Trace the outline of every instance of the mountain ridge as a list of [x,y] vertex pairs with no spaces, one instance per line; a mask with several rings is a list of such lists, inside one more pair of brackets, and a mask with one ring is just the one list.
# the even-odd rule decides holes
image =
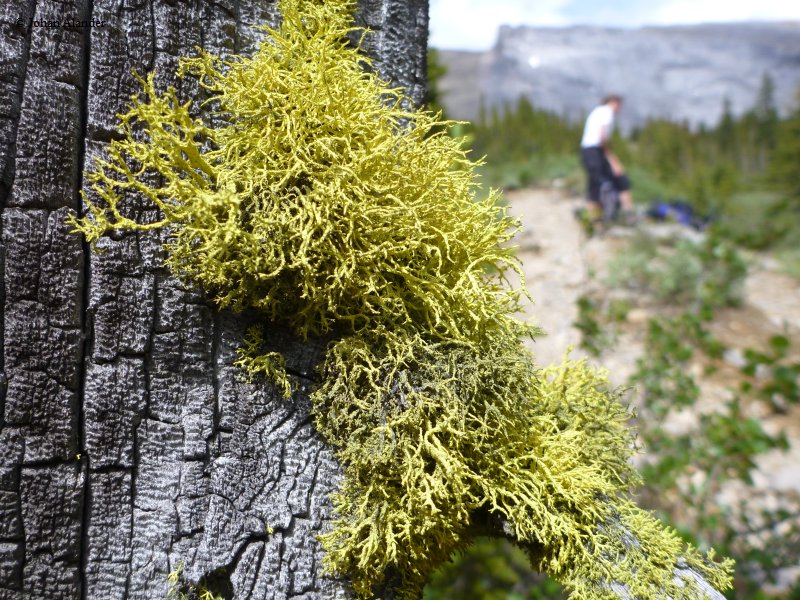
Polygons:
[[693,127],[716,124],[722,114],[724,101],[729,100],[732,114],[738,115],[753,107],[766,73],[773,80],[775,105],[783,114],[795,105],[800,84],[800,22],[789,21],[641,27],[634,29],[577,25],[564,27],[501,26],[493,49],[485,52],[439,50],[440,61],[448,70],[439,83],[443,104],[451,118],[469,120],[477,119],[482,103],[487,109],[515,103],[520,96],[526,96],[535,106],[553,111],[573,120],[581,119],[606,93],[618,93],[625,97],[625,107],[620,116],[620,126],[625,130],[639,125],[649,118],[663,118],[687,122]]

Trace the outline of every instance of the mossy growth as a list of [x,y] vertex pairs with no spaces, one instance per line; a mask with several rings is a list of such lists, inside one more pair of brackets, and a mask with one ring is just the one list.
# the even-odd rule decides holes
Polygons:
[[[86,216],[71,222],[91,243],[110,231],[168,229],[168,266],[182,281],[203,287],[221,308],[257,309],[267,321],[287,322],[301,335],[337,332],[321,367],[321,381],[312,394],[317,429],[335,450],[346,474],[334,502],[338,519],[322,540],[329,570],[349,575],[359,596],[371,597],[390,573],[400,581],[399,598],[417,598],[431,571],[470,541],[473,516],[481,512],[504,522],[506,533],[530,549],[532,564],[559,579],[578,598],[616,597],[614,585],[626,585],[634,598],[701,597],[693,581],[674,579],[677,564],[694,567],[719,589],[729,585],[730,562],[717,563],[685,545],[628,498],[638,478],[628,462],[635,446],[626,411],[602,374],[577,361],[540,371],[520,339],[536,330],[513,317],[524,289],[511,289],[505,274],[519,267],[508,244],[516,227],[492,195],[476,201],[475,165],[433,114],[405,109],[407,99],[368,70],[369,62],[351,43],[353,3],[282,0],[282,22],[253,57],[218,58],[203,52],[182,61],[177,77],[195,77],[207,95],[204,106],[180,103],[174,90],[158,93],[152,75],[141,79],[143,93],[120,118],[121,135],[88,175],[94,191]],[[291,393],[280,355],[263,352],[258,329],[243,348],[240,364],[251,373],[265,373]],[[130,217],[130,204],[138,195],[161,211],[162,218],[144,223]]]
[[222,594],[211,591],[205,582],[195,585],[188,584],[184,581],[182,576],[184,565],[182,562],[177,565],[175,569],[168,574],[167,579],[169,590],[165,600],[225,600]]

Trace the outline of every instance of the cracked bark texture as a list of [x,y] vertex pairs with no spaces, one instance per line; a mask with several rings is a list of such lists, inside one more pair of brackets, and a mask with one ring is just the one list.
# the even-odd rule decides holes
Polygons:
[[[0,7],[0,341],[0,599],[159,599],[167,594],[166,575],[182,562],[189,580],[207,579],[234,598],[327,600],[352,598],[347,582],[321,576],[318,534],[331,519],[330,494],[337,486],[341,470],[312,427],[308,395],[326,340],[301,342],[279,327],[272,330],[271,346],[284,352],[300,391],[287,403],[272,386],[244,384],[231,364],[253,315],[219,314],[199,292],[180,285],[162,266],[161,240],[155,235],[126,235],[100,241],[101,254],[93,254],[64,224],[69,211],[80,210],[84,168],[113,136],[116,118],[139,88],[131,72],[156,70],[159,86],[171,85],[178,58],[199,46],[216,53],[249,53],[259,41],[257,25],[277,23],[274,0],[5,0]],[[424,92],[427,0],[361,0],[357,22],[374,30],[365,43],[379,71],[419,103]],[[84,28],[30,27],[28,19],[94,19],[97,26]],[[198,91],[185,81],[181,94],[190,98]],[[502,522],[484,533],[503,535]],[[152,218],[145,207],[139,207],[138,219]]]
[[[100,241],[101,254],[93,254],[64,224],[69,210],[81,210],[82,170],[114,135],[115,118],[138,88],[130,70],[156,71],[161,89],[172,82],[178,58],[199,46],[219,54],[251,52],[262,34],[254,26],[276,23],[277,11],[273,0],[32,0],[0,3],[0,260],[2,309],[0,367],[0,598],[162,599],[167,593],[166,575],[181,562],[190,581],[208,577],[237,598],[351,598],[347,582],[321,576],[318,535],[331,517],[330,492],[338,486],[339,466],[312,428],[307,397],[325,340],[302,343],[277,327],[270,343],[286,352],[300,391],[287,403],[272,386],[244,384],[231,364],[252,316],[217,313],[201,294],[178,283],[162,266],[161,240],[152,235],[128,235]],[[427,0],[361,0],[358,21],[374,30],[366,45],[381,73],[419,101],[424,90]],[[29,27],[29,19],[94,19],[98,26],[82,28]],[[198,91],[185,82],[179,91],[188,98]],[[143,206],[138,218],[151,217]]]

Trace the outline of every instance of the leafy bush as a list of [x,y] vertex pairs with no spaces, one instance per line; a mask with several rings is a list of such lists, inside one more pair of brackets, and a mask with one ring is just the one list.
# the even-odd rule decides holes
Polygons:
[[653,239],[642,235],[634,239],[628,251],[619,254],[609,265],[608,284],[613,287],[621,287],[646,292],[661,302],[711,308],[737,305],[741,300],[742,287],[747,271],[746,263],[735,247],[712,233],[697,242],[685,238],[664,245]]
[[[691,367],[701,362],[711,371],[727,350],[711,333],[709,325],[717,308],[737,303],[746,266],[734,248],[712,235],[699,243],[684,241],[662,247],[653,239],[639,238],[615,260],[609,281],[645,293],[635,298],[667,313],[651,317],[647,323],[643,352],[628,383],[637,392],[640,407],[637,422],[640,439],[649,452],[641,470],[645,485],[640,498],[678,526],[684,538],[700,547],[715,546],[738,560],[737,597],[773,597],[757,591],[782,568],[795,565],[800,545],[800,521],[797,517],[800,495],[772,490],[772,500],[760,508],[752,500],[757,457],[771,450],[784,450],[789,446],[785,435],[770,433],[759,420],[748,415],[745,406],[755,401],[777,413],[800,401],[800,363],[791,358],[789,338],[780,335],[769,338],[766,350],[745,349],[739,389],[731,389],[732,398],[712,412],[698,415],[696,424],[678,435],[664,424],[677,411],[695,408],[701,397],[701,386]],[[595,296],[579,299],[579,321],[584,343],[590,350],[613,344],[616,317]],[[734,483],[749,490],[738,503],[719,502],[720,493]]]
[[754,393],[760,398],[764,400],[777,412],[786,412],[789,405],[800,403],[800,361],[790,359],[789,352],[791,344],[787,337],[781,335],[771,336],[768,342],[769,349],[764,353],[753,349],[747,349],[744,354],[746,361],[742,371],[749,378],[739,387],[743,393]]
[[582,187],[582,172],[576,156],[568,154],[539,157],[535,155],[523,159],[504,161],[492,160],[479,169],[480,175],[489,185],[505,189],[516,189],[539,185],[550,185],[557,181],[561,187],[571,190],[577,190]]
[[615,325],[624,322],[632,304],[626,299],[612,299],[606,302],[600,300],[589,294],[584,294],[577,299],[578,311],[578,317],[574,325],[581,333],[581,348],[587,351],[591,355],[597,357],[606,349],[612,347],[616,340]]
[[423,600],[450,600],[457,598],[476,600],[558,600],[567,597],[559,584],[532,571],[526,553],[504,540],[485,538],[478,538],[470,547],[456,557],[453,562],[443,565],[433,576],[423,595]]
[[735,195],[726,203],[724,212],[720,214],[717,224],[717,228],[724,237],[750,248],[763,249],[774,245],[776,241],[800,228],[800,225],[787,214],[779,214],[780,202],[780,195],[773,192],[758,191],[741,193]]

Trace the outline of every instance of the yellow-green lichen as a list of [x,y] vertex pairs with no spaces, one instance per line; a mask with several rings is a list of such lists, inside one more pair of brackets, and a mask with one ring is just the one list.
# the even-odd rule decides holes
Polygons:
[[313,394],[318,428],[336,448],[345,468],[345,484],[335,500],[339,517],[332,532],[323,537],[330,565],[359,574],[355,588],[366,597],[389,569],[400,570],[406,587],[400,597],[415,598],[433,569],[470,541],[470,519],[479,509],[503,518],[515,539],[535,545],[532,563],[562,581],[577,598],[617,597],[602,582],[625,584],[638,598],[699,597],[696,586],[673,582],[670,567],[682,553],[685,561],[719,586],[726,586],[725,569],[703,558],[627,499],[626,492],[639,480],[628,459],[633,451],[632,433],[626,425],[630,415],[608,389],[606,378],[580,361],[539,371],[519,342],[504,335],[488,336],[479,347],[427,341],[418,336],[381,331],[377,340],[353,336],[336,343],[329,352],[323,383]]
[[[579,361],[540,371],[519,339],[535,329],[514,319],[521,290],[510,289],[504,273],[519,268],[507,243],[516,227],[493,197],[475,201],[474,165],[432,114],[403,109],[405,98],[363,67],[369,62],[350,43],[352,2],[281,1],[283,21],[253,57],[216,58],[206,53],[182,61],[178,76],[196,78],[207,97],[204,109],[179,102],[174,91],[157,92],[152,75],[141,79],[144,93],[121,118],[121,136],[88,176],[93,188],[87,217],[71,221],[92,243],[109,231],[168,228],[168,265],[178,277],[209,292],[220,307],[260,310],[266,320],[287,322],[301,335],[338,332],[321,366],[322,380],[312,394],[317,429],[335,450],[346,475],[334,502],[338,519],[323,539],[328,569],[349,575],[358,594],[369,598],[391,573],[400,579],[400,598],[416,598],[431,571],[470,541],[472,520],[479,512],[504,521],[509,534],[530,548],[533,564],[560,579],[579,598],[613,597],[613,585],[625,585],[636,598],[701,596],[693,582],[676,583],[672,573],[678,563],[693,567],[720,589],[729,585],[730,563],[714,563],[680,541],[627,497],[638,479],[629,462],[634,445],[627,412],[602,375]],[[291,392],[280,354],[266,353],[257,328],[243,347],[239,363],[246,371],[264,373]],[[135,192],[163,216],[145,224],[129,217]]]
[[224,597],[220,594],[216,594],[209,589],[202,583],[198,585],[191,585],[186,583],[183,579],[184,562],[180,562],[167,576],[167,582],[170,587],[165,600],[223,600]]
[[[212,292],[220,307],[256,308],[272,319],[287,321],[302,334],[327,332],[334,324],[348,324],[355,331],[379,322],[391,326],[423,326],[441,335],[468,338],[491,322],[517,328],[510,316],[517,295],[482,276],[488,267],[502,273],[515,264],[510,250],[498,244],[511,238],[510,223],[492,196],[475,203],[472,198],[475,186],[471,167],[457,141],[442,133],[429,135],[438,123],[431,114],[407,112],[400,107],[402,96],[362,69],[365,59],[347,42],[350,3],[332,2],[320,7],[309,4],[302,15],[293,2],[282,3],[283,24],[252,58],[235,57],[225,61],[205,53],[181,61],[180,76],[194,75],[210,96],[206,104],[215,128],[190,115],[191,104],[180,104],[173,89],[159,95],[152,76],[141,80],[145,99],[135,98],[130,112],[120,116],[122,140],[110,143],[108,160],[98,160],[88,177],[100,202],[89,202],[90,217],[74,224],[91,242],[112,229],[171,228],[168,264],[177,275]],[[143,225],[123,216],[120,210],[128,191],[140,192],[164,213],[163,219]],[[163,182],[154,187],[144,174],[157,174]],[[136,123],[144,135],[138,138],[132,131]]]

